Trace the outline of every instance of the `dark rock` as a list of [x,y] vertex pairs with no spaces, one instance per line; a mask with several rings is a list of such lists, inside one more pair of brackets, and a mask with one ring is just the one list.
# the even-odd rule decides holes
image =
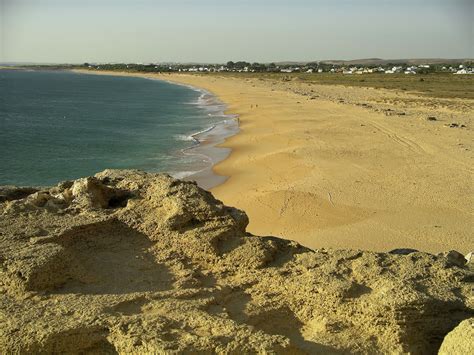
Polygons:
[[2,186],[4,187],[0,187],[0,202],[19,200],[25,198],[30,195],[38,191],[38,188],[28,187]]
[[454,250],[450,250],[452,251],[442,253],[440,254],[439,255],[447,259],[449,263],[461,267],[465,266],[466,262],[464,255]]
[[415,249],[405,248],[398,248],[400,249],[396,249],[389,251],[390,254],[403,255],[408,255],[412,253],[419,252],[419,251]]
[[429,116],[428,118],[427,116],[427,120],[430,121],[437,121],[437,118],[433,116]]

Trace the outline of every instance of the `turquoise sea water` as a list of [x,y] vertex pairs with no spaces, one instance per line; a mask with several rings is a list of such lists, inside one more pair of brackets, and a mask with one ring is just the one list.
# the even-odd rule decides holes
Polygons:
[[200,131],[205,131],[227,119],[223,114],[223,105],[206,92],[162,81],[128,77],[89,75],[65,72],[0,70],[0,185],[52,185],[59,181],[91,175],[106,168],[133,168],[156,172],[160,171],[175,173],[200,170],[210,161],[200,154],[190,154],[188,149],[198,143],[190,135]]

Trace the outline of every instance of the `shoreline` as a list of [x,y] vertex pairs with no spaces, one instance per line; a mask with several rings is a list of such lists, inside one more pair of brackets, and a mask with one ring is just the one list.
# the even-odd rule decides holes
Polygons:
[[[463,99],[449,99],[450,107],[445,106],[446,100],[423,97],[418,94],[379,89],[334,86],[233,77],[180,74],[163,74],[159,77],[206,88],[228,104],[229,112],[239,113],[240,131],[220,145],[232,150],[228,157],[214,166],[213,170],[218,174],[230,176],[225,183],[212,188],[211,192],[220,200],[247,212],[250,220],[248,232],[259,235],[277,235],[311,248],[348,248],[383,252],[399,248],[410,248],[432,253],[450,249],[468,252],[474,247],[470,231],[474,228],[473,209],[472,163],[474,159],[471,148],[473,114],[466,111],[470,101]],[[454,120],[463,129],[449,128]],[[436,123],[425,119],[432,116],[438,117]]]
[[201,170],[190,173],[185,171],[181,173],[172,174],[173,177],[188,181],[196,181],[200,187],[208,190],[223,184],[228,178],[228,176],[219,175],[214,170],[214,166],[228,157],[232,153],[229,148],[222,147],[218,146],[226,141],[225,140],[239,132],[238,121],[238,115],[234,114],[226,114],[227,105],[220,100],[218,96],[207,90],[191,85],[159,78],[150,77],[147,79],[163,81],[173,85],[180,85],[201,93],[201,97],[198,100],[204,99],[207,94],[211,98],[206,101],[211,101],[202,104],[198,103],[199,106],[207,108],[212,107],[219,107],[214,115],[220,116],[224,119],[198,132],[193,133],[188,136],[196,142],[196,145],[186,148],[181,151],[183,155],[193,155],[202,156],[209,160],[209,165]]
[[238,133],[238,122],[234,119],[230,117],[231,123],[225,121],[212,126],[212,128],[204,132],[199,132],[192,135],[197,141],[197,145],[183,150],[182,154],[198,155],[202,155],[210,160],[209,166],[201,170],[182,177],[177,174],[172,176],[188,181],[196,181],[200,187],[209,190],[223,184],[228,178],[228,176],[219,175],[214,170],[214,166],[227,158],[231,153],[231,149],[219,146],[228,138]]
[[[206,75],[125,73],[121,75],[155,78],[193,86],[205,89],[227,104],[226,113],[238,113],[240,131],[217,145],[231,150],[230,154],[211,168],[214,175],[229,176],[224,182],[210,189],[214,196],[226,204],[245,210],[251,220],[247,230],[255,235],[274,235],[293,240],[312,249],[327,248],[368,250],[381,252],[399,248],[410,248],[432,253],[453,249],[467,254],[473,247],[470,232],[473,228],[473,185],[468,183],[473,176],[472,131],[473,114],[465,110],[472,101],[460,99],[445,101],[410,93],[378,89],[320,85],[308,83]],[[452,128],[453,119],[457,121],[462,128]],[[427,116],[437,116],[436,122],[426,120]]]
[[187,181],[196,181],[199,186],[207,190],[214,188],[224,183],[229,178],[214,171],[214,166],[227,158],[231,153],[231,149],[220,146],[228,138],[239,132],[238,115],[227,113],[227,104],[220,100],[219,97],[210,91],[196,86],[166,79],[159,75],[136,73],[105,71],[94,71],[75,69],[69,71],[80,74],[120,76],[125,76],[141,78],[151,80],[159,80],[174,85],[183,86],[202,94],[198,101],[206,95],[211,97],[211,102],[201,103],[196,104],[202,107],[217,107],[215,115],[222,116],[223,120],[213,124],[209,127],[197,132],[195,132],[187,136],[193,139],[196,145],[180,150],[181,154],[188,155],[203,156],[204,160],[208,160],[208,166],[197,171],[185,171],[170,173],[171,176]]

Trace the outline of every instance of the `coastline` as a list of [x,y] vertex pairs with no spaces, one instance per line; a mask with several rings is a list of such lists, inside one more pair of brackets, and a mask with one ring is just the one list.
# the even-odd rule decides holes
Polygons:
[[221,146],[225,141],[228,138],[238,133],[238,124],[234,119],[230,118],[230,122],[225,122],[214,126],[210,129],[204,132],[199,132],[192,135],[198,142],[196,146],[188,148],[183,152],[184,154],[201,155],[210,160],[208,166],[204,169],[182,177],[176,174],[172,176],[188,181],[196,181],[199,186],[207,190],[214,188],[224,183],[228,178],[228,176],[217,174],[214,170],[214,166],[227,158],[231,153],[231,149]]
[[208,164],[205,168],[198,171],[172,174],[173,177],[188,181],[196,181],[200,187],[209,190],[222,184],[227,180],[228,176],[220,175],[213,170],[214,166],[228,157],[231,152],[230,148],[220,146],[228,138],[238,133],[239,129],[237,115],[226,113],[227,105],[220,100],[218,96],[209,91],[189,84],[153,77],[144,77],[153,80],[160,80],[171,84],[184,86],[201,93],[200,101],[206,101],[202,103],[198,103],[201,107],[208,108],[214,108],[212,113],[208,115],[222,116],[224,120],[214,124],[203,130],[189,135],[196,143],[196,145],[182,150],[182,154],[189,155],[203,156],[203,160],[207,160]]
[[152,80],[159,80],[170,84],[183,86],[201,93],[200,101],[206,101],[197,104],[207,109],[211,108],[213,112],[208,115],[222,116],[223,120],[212,125],[198,132],[195,132],[186,137],[194,141],[196,145],[181,150],[181,154],[186,155],[202,156],[207,166],[196,171],[185,171],[170,173],[171,176],[187,181],[196,181],[201,188],[208,190],[223,184],[229,177],[219,174],[214,171],[214,166],[228,157],[232,149],[222,146],[226,139],[238,133],[239,129],[237,115],[233,114],[227,113],[227,105],[219,99],[219,97],[208,90],[189,84],[177,81],[173,81],[154,74],[149,74],[105,71],[93,71],[76,69],[70,71],[81,74],[96,75],[127,76],[137,77]]
[[[410,248],[433,253],[451,249],[466,253],[472,250],[472,228],[473,185],[469,183],[472,176],[471,125],[474,115],[465,109],[472,103],[468,100],[436,100],[409,93],[377,89],[333,86],[232,77],[178,74],[162,74],[149,76],[203,88],[217,96],[228,105],[227,113],[239,113],[240,133],[228,138],[219,147],[231,148],[231,155],[211,168],[215,174],[229,177],[224,183],[209,189],[220,201],[247,211],[250,219],[248,231],[258,235],[275,235],[296,241],[311,248],[345,248],[384,251],[400,248]],[[449,129],[449,119],[467,126],[462,129]],[[428,122],[425,117],[434,115],[439,119],[435,122]],[[402,109],[403,116],[387,114]]]

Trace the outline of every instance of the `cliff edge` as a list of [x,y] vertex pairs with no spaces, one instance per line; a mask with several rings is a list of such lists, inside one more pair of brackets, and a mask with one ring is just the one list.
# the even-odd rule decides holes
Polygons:
[[[242,211],[226,206],[193,183],[176,180],[166,175],[127,170],[107,170],[92,177],[62,183],[50,189],[18,188],[0,188],[0,349],[2,353],[80,352],[87,353],[200,352],[245,353],[251,352],[302,353],[436,353],[446,335],[462,321],[473,316],[472,282],[474,278],[472,267],[449,257],[416,252],[405,255],[346,250],[310,250],[290,241],[273,237],[258,237],[246,233],[247,217]],[[453,334],[445,349],[456,349]]]

